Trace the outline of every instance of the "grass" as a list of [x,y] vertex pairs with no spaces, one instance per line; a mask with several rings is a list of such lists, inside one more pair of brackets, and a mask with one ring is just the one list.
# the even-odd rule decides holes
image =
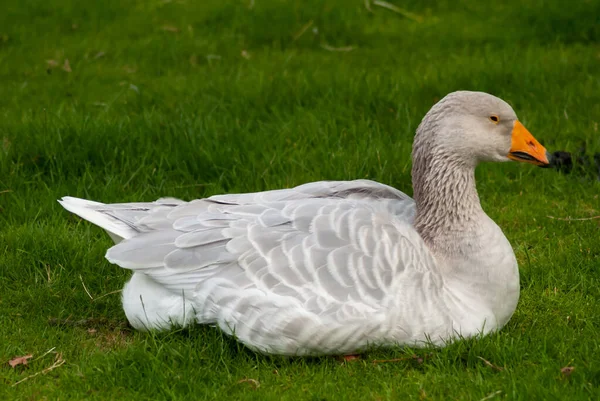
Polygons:
[[[520,262],[522,295],[515,316],[499,334],[455,343],[444,349],[414,350],[401,348],[368,352],[359,361],[343,363],[334,358],[290,359],[256,355],[212,327],[200,327],[160,334],[143,334],[127,329],[118,294],[129,274],[102,259],[110,240],[102,231],[69,215],[54,201],[65,194],[109,202],[149,200],[168,195],[190,200],[223,192],[256,191],[292,186],[313,180],[371,178],[410,192],[410,146],[417,124],[432,104],[451,90],[464,89],[489,91],[510,102],[534,136],[551,150],[600,152],[598,121],[600,114],[600,3],[591,0],[566,3],[556,0],[490,2],[405,0],[392,3],[417,16],[417,21],[370,2],[371,13],[362,0],[302,1],[265,0],[84,2],[72,0],[6,0],[0,17],[0,342],[0,399],[309,399],[314,400],[461,399],[600,399],[600,220],[564,221],[546,216],[587,218],[600,214],[600,185],[591,174],[564,174],[520,164],[483,165],[477,170],[478,186],[484,209],[503,228]],[[33,353],[29,366],[8,367],[9,358]],[[52,366],[58,356],[65,361],[63,365],[13,386],[16,382]],[[398,362],[372,363],[376,359],[406,358]],[[567,365],[575,368],[569,376],[560,372]]]

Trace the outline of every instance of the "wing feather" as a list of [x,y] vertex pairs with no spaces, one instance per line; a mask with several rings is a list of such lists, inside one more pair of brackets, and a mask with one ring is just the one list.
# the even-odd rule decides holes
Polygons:
[[179,235],[175,240],[174,245],[179,248],[188,248],[200,246],[206,246],[214,243],[221,242],[224,240],[229,239],[224,236],[223,230],[219,229],[208,229],[204,228],[206,229],[201,229]]
[[216,323],[224,330],[235,335],[254,349],[285,354],[341,352],[345,349],[354,350],[383,335],[407,318],[385,309],[398,306],[399,294],[411,294],[415,291],[402,283],[423,280],[434,287],[437,279],[420,276],[434,274],[417,261],[433,258],[411,224],[414,217],[414,203],[409,197],[393,188],[367,180],[346,182],[316,182],[289,189],[247,194],[220,195],[177,205],[160,211],[163,220],[169,222],[169,228],[154,232],[146,232],[117,244],[106,253],[109,260],[124,267],[142,271],[173,291],[192,289],[200,323]]
[[[192,270],[196,270],[217,264],[226,264],[235,261],[235,256],[228,252],[226,248],[226,240],[192,248],[179,248],[174,250],[165,256],[164,261],[164,268],[170,270],[170,275],[176,274],[179,272],[184,272]],[[160,274],[159,272],[152,272],[151,275]],[[166,276],[165,280],[169,278],[170,276]]]
[[181,233],[174,230],[160,230],[139,235],[123,241],[109,249],[106,254],[106,258],[112,263],[118,264],[119,266],[133,270],[158,268],[164,265],[165,255],[177,249],[173,242]]

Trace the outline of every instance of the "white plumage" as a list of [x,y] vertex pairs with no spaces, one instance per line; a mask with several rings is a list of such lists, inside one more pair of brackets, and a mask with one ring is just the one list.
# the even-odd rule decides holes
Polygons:
[[[516,118],[509,105],[490,95],[471,92],[457,92],[446,97],[429,112],[420,127],[415,141],[413,177],[416,200],[389,186],[367,180],[308,183],[295,188],[247,194],[220,195],[189,202],[166,198],[150,203],[104,204],[65,196],[60,202],[66,209],[104,228],[117,243],[105,254],[108,260],[135,273],[123,290],[123,306],[129,322],[138,329],[161,329],[193,323],[215,324],[251,348],[262,352],[291,355],[355,353],[372,345],[442,343],[458,335],[470,336],[500,328],[508,321],[516,306],[519,290],[518,271],[512,248],[498,227],[481,210],[473,182],[469,179],[476,163],[457,163],[463,157],[448,146],[443,124],[451,121],[455,130],[484,126],[490,113],[508,120],[508,134],[491,125],[472,134],[470,143],[479,144],[484,135],[507,135],[503,140],[492,138],[498,148],[488,158],[496,160],[503,151],[505,159],[511,152],[511,134]],[[422,141],[428,149],[417,148]]]

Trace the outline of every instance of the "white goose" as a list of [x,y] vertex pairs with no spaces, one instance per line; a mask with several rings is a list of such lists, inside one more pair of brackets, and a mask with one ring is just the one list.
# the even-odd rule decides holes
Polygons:
[[547,167],[549,155],[518,120],[512,108],[502,100],[486,93],[461,91],[448,94],[427,113],[417,131],[412,152],[414,200],[392,187],[366,180],[309,183],[295,188],[247,194],[227,194],[188,202],[165,198],[151,203],[104,204],[65,196],[60,203],[68,210],[105,229],[117,243],[105,255],[109,261],[134,272],[130,281],[124,286],[122,297],[124,310],[129,322],[137,329],[167,329],[173,325],[213,324],[256,351],[275,354],[300,355],[356,353],[372,345],[404,344],[414,346],[430,343],[441,345],[459,335],[467,337],[500,329],[513,315],[519,296],[519,272],[513,250],[499,227],[483,212],[475,186],[474,171],[478,162],[517,160]]

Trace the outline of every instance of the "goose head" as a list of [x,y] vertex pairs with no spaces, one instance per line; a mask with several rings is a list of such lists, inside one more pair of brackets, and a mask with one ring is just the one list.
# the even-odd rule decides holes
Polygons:
[[[453,255],[459,252],[467,254],[483,242],[482,238],[495,229],[482,224],[489,220],[482,217],[485,213],[481,206],[476,188],[474,171],[478,163],[486,161],[501,162],[512,160],[524,162],[544,167],[549,166],[549,156],[546,150],[529,132],[518,119],[510,105],[495,96],[480,92],[459,91],[449,94],[432,107],[419,126],[414,140],[412,153],[413,163],[412,169],[413,195],[416,205],[415,227],[422,237],[435,251]],[[457,234],[468,233],[466,243],[471,244],[463,249]],[[475,237],[481,242],[474,241]]]
[[489,94],[481,92],[459,91],[448,94],[429,111],[418,128],[413,148],[413,158],[416,162],[420,158],[438,157],[450,162],[474,166],[483,161],[503,162],[511,160],[529,163],[543,167],[550,166],[550,155],[546,150],[532,135],[518,119],[516,114],[510,105],[501,99]]

